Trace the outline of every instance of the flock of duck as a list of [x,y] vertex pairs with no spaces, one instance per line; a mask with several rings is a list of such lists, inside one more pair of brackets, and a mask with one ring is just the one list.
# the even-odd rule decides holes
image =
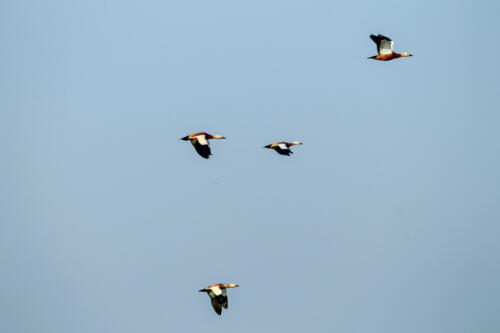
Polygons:
[[[210,298],[213,309],[220,316],[222,312],[222,308],[228,309],[227,288],[235,288],[239,286],[236,284],[231,284],[217,283],[200,290],[198,292],[206,292]],[[370,35],[370,37],[377,45],[378,54],[367,59],[371,59],[383,61],[387,61],[402,57],[408,57],[413,55],[406,53],[397,53],[393,51],[394,42],[389,38],[379,34],[378,36]],[[225,137],[218,135],[212,135],[205,132],[198,132],[181,138],[181,140],[190,141],[199,155],[207,159],[211,156],[211,152],[208,139],[225,139]],[[280,141],[263,147],[263,148],[274,149],[278,154],[290,156],[293,153],[290,149],[291,146],[303,144],[297,141],[291,142]]]
[[[190,141],[199,155],[207,159],[208,159],[211,154],[211,150],[209,144],[209,139],[225,139],[225,137],[218,135],[212,135],[208,133],[204,132],[198,132],[181,138],[181,140]],[[303,144],[297,141],[291,142],[283,142],[278,142],[262,147],[265,148],[274,149],[278,154],[290,156],[293,152],[288,148],[295,145],[299,145]]]

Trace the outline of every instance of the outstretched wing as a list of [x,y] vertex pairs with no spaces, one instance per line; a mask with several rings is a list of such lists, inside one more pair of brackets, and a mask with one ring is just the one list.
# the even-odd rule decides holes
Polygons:
[[213,307],[213,308],[218,315],[221,315],[222,311],[222,304],[220,303],[219,302],[217,297],[213,297],[212,299],[211,297],[211,303]]
[[282,144],[277,145],[275,149],[279,154],[284,155],[290,156],[290,155],[292,152],[285,143],[280,143]]
[[199,155],[207,159],[208,159],[211,154],[211,151],[209,146],[207,145],[201,145],[197,143],[198,144],[193,144],[195,149]]
[[394,42],[389,38],[380,34],[378,36],[372,35],[370,35],[370,37],[377,45],[377,49],[379,54],[381,55],[388,54],[392,54],[393,52],[393,48]]
[[200,135],[191,141],[195,149],[199,155],[207,159],[208,159],[211,154],[211,150],[210,149],[208,140],[206,139],[204,135]]
[[209,288],[208,294],[211,299],[211,303],[213,307],[215,312],[219,315],[221,315],[223,305],[228,303],[227,302],[227,298],[226,294],[225,289],[221,289],[220,287],[214,287],[210,289]]

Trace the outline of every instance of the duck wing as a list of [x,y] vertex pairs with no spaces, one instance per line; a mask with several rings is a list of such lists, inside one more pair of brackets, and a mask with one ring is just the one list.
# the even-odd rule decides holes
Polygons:
[[211,298],[211,303],[215,312],[219,315],[221,315],[222,311],[222,304],[219,302],[217,297],[213,297],[215,298]]
[[204,135],[200,135],[191,141],[195,149],[199,155],[207,159],[208,159],[211,154],[211,150],[210,149],[208,140],[206,139]]
[[213,307],[215,312],[219,315],[221,315],[222,311],[222,307],[223,307],[225,303],[227,308],[227,298],[225,290],[218,287],[216,287],[211,289],[208,293],[211,299],[211,303]]
[[380,55],[387,54],[392,54],[393,52],[393,48],[394,42],[389,38],[380,34],[378,36],[372,35],[370,35],[370,38],[377,44],[377,48],[378,52]]
[[293,153],[288,147],[286,144],[283,143],[278,145],[275,148],[276,152],[277,152],[282,155],[286,155],[289,156]]
[[211,151],[209,146],[207,145],[193,144],[195,149],[199,155],[207,159],[208,159],[211,154]]

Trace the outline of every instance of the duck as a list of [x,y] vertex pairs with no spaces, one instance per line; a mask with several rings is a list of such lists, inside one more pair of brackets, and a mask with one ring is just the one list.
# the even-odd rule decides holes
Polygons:
[[198,132],[184,137],[179,140],[190,141],[199,155],[206,159],[208,159],[211,154],[211,151],[209,145],[209,139],[227,139],[220,135],[212,135],[205,132]]
[[293,141],[295,142],[278,142],[262,147],[264,148],[273,149],[278,153],[282,155],[284,155],[291,156],[289,155],[294,153],[288,148],[295,145],[301,145],[303,144],[297,141]]
[[229,288],[235,288],[240,286],[236,284],[231,284],[217,283],[203,289],[199,290],[199,292],[206,292],[210,298],[212,306],[215,312],[220,316],[222,312],[222,308],[228,309],[228,301],[226,289]]
[[377,45],[378,55],[367,58],[370,59],[385,61],[388,61],[396,58],[413,56],[413,55],[405,52],[403,53],[397,53],[393,51],[394,41],[387,37],[380,34],[377,36],[371,34],[370,37]]

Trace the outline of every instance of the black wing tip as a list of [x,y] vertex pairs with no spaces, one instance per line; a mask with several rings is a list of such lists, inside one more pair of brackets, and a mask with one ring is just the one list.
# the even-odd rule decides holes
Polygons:
[[215,312],[219,315],[221,315],[222,311],[222,305],[220,301],[218,300],[220,299],[219,296],[218,296],[211,298],[211,300],[212,306]]
[[384,39],[391,41],[392,41],[392,39],[388,37],[381,34],[376,35],[372,34],[371,33],[370,37],[372,40],[376,42],[381,40]]
[[203,145],[196,144],[194,147],[198,154],[203,157],[203,158],[208,159],[211,154],[211,151],[209,146],[207,145]]
[[281,149],[280,147],[277,147],[273,149],[279,154],[282,155],[286,155],[290,156],[290,153],[292,153],[290,149]]
[[207,154],[203,152],[198,152],[198,154],[202,157],[206,159],[210,159],[209,158],[211,154]]

